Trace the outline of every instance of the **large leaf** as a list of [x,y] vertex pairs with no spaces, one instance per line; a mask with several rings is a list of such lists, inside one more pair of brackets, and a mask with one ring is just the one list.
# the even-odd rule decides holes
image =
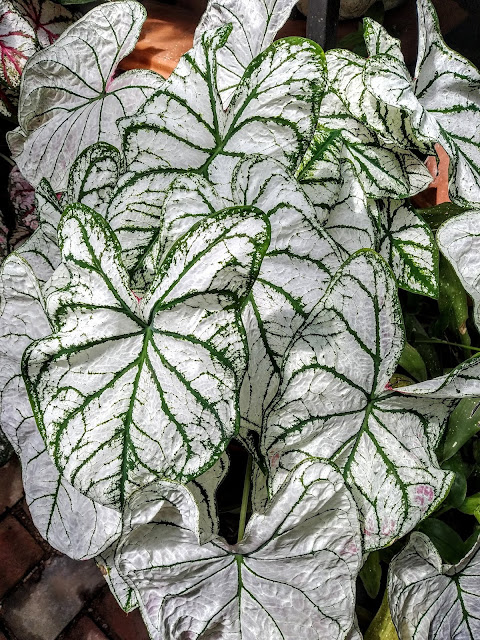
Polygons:
[[20,83],[20,78],[27,60],[34,54],[36,50],[35,33],[31,26],[15,9],[11,2],[7,0],[2,0],[0,8],[0,78],[8,87],[15,88],[19,87]]
[[64,214],[58,233],[64,264],[50,281],[47,305],[58,332],[31,345],[24,361],[27,387],[48,448],[59,469],[81,491],[100,502],[120,508],[133,488],[159,475],[188,481],[212,466],[237,428],[237,396],[246,363],[244,337],[238,313],[258,272],[269,238],[268,224],[256,209],[227,210],[201,222],[173,246],[140,303],[129,287],[128,275],[120,260],[120,246],[104,219],[82,205],[72,205]]
[[365,73],[367,86],[377,97],[397,110],[403,119],[407,119],[413,144],[427,137],[440,142],[450,156],[450,196],[452,201],[463,206],[480,202],[480,74],[472,64],[445,44],[434,8],[430,0],[417,0],[419,23],[419,49],[414,82],[411,78],[401,56],[379,54],[370,58]]
[[423,640],[424,638],[474,640],[480,636],[480,556],[478,543],[458,564],[443,564],[440,555],[428,537],[420,533],[414,533],[405,549],[395,557],[390,566],[388,586],[391,612],[400,640]]
[[156,171],[124,178],[108,207],[107,218],[122,244],[124,262],[133,270],[135,284],[140,290],[145,282],[149,283],[170,245],[196,221],[226,206],[256,206],[269,217],[271,228],[271,241],[243,316],[249,346],[249,367],[242,389],[241,404],[244,426],[258,430],[261,426],[264,409],[270,403],[278,386],[279,365],[290,339],[325,289],[332,274],[342,261],[343,255],[322,228],[311,204],[298,184],[281,163],[258,155],[235,160],[227,174],[218,160],[212,162],[212,183],[192,172],[181,173]]
[[115,78],[116,66],[133,49],[147,12],[140,4],[131,0],[106,3],[94,9],[70,27],[51,45],[31,58],[25,67],[21,89],[18,118],[20,127],[7,135],[11,150],[22,174],[36,187],[42,178],[47,178],[55,191],[64,191],[69,170],[76,156],[89,145],[98,141],[104,141],[118,146],[120,141],[116,120],[134,113],[163,81],[157,74],[147,71],[132,71]]
[[[218,520],[215,495],[219,485],[228,471],[229,461],[228,455],[224,453],[214,465],[204,473],[186,485],[193,499],[198,515],[198,534],[200,543],[209,542],[218,530]],[[118,545],[118,540],[98,556],[96,560],[115,598],[124,611],[128,612],[139,606],[134,590],[121,576],[115,564],[115,555]],[[158,495],[153,498],[158,501]]]
[[340,466],[360,509],[367,550],[383,546],[406,533],[444,498],[454,475],[440,469],[433,453],[433,443],[437,442],[446,416],[440,401],[402,397],[390,391],[389,380],[403,351],[404,341],[403,323],[394,279],[385,262],[371,251],[362,251],[350,258],[337,274],[322,300],[315,308],[287,351],[282,367],[283,378],[279,396],[270,411],[263,437],[263,449],[271,467],[273,491],[291,466],[308,454],[332,459]]
[[75,19],[73,15],[69,10],[57,3],[50,0],[11,0],[19,14],[31,25],[34,31],[36,39],[41,47],[46,47],[52,44],[65,29],[73,23]]
[[124,134],[124,150],[129,171],[142,172],[154,169],[171,169],[193,170],[208,178],[210,164],[216,159],[226,173],[229,159],[255,153],[267,155],[295,169],[313,133],[318,112],[318,101],[325,83],[325,65],[323,53],[319,46],[310,41],[297,38],[287,38],[274,43],[252,61],[246,70],[228,110],[224,110],[216,87],[217,75],[216,53],[227,41],[232,27],[228,26],[204,34],[200,42],[180,60],[179,64],[160,90],[147,101],[140,114],[124,120],[120,124]]
[[430,296],[434,298],[438,296],[438,250],[432,232],[429,227],[408,202],[391,200],[380,203],[380,217],[382,229],[378,252],[390,263],[399,286],[412,292]]
[[296,0],[210,0],[196,30],[194,42],[198,43],[205,32],[231,23],[233,28],[227,44],[219,50],[217,56],[217,84],[224,106],[228,106],[232,96],[241,80],[245,70],[252,60],[272,43],[276,34],[288,18]]
[[[299,637],[339,639],[346,637],[354,622],[355,577],[360,567],[361,545],[355,505],[338,472],[322,461],[310,461],[297,468],[265,511],[252,516],[242,541],[232,546],[218,536],[207,545],[199,545],[195,529],[195,505],[183,487],[160,484],[150,490],[157,499],[157,511],[145,511],[142,492],[133,495],[125,518],[133,520],[136,528],[124,540],[117,555],[116,562],[120,572],[136,590],[143,616],[151,635],[156,640],[181,636],[192,638],[229,636],[233,640],[259,638],[292,640]],[[172,509],[164,506],[176,501],[181,511],[170,515]]]
[[449,220],[440,227],[437,233],[437,241],[441,251],[452,265],[463,286],[474,302],[474,319],[476,324],[480,329],[480,308],[479,304],[480,298],[480,212],[473,211],[458,216]]
[[1,395],[0,418],[1,426],[21,459],[23,480],[26,500],[35,525],[43,537],[55,548],[73,558],[82,559],[93,556],[113,542],[120,532],[120,519],[118,513],[94,502],[77,491],[61,476],[48,455],[34,419],[21,373],[21,358],[26,347],[34,340],[49,334],[51,329],[43,307],[43,300],[38,283],[31,269],[23,259],[13,254],[4,262],[1,274],[0,353],[2,364],[0,371],[0,391]]

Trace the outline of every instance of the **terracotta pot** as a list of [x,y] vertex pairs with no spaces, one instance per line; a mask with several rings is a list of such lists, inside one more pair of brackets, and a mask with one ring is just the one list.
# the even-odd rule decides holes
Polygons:
[[[148,17],[144,25],[139,39],[134,51],[121,62],[120,67],[124,70],[144,68],[153,70],[167,78],[176,66],[181,56],[192,47],[195,30],[206,4],[201,0],[184,0],[183,4],[174,6],[152,1],[143,3],[147,9]],[[280,31],[277,37],[294,36],[305,36],[306,21],[302,19],[290,19]]]
[[426,165],[434,179],[427,189],[412,198],[413,204],[418,208],[429,208],[446,202],[450,202],[448,191],[449,177],[449,157],[441,145],[437,144],[435,148],[438,155],[438,161],[434,156],[427,158]]

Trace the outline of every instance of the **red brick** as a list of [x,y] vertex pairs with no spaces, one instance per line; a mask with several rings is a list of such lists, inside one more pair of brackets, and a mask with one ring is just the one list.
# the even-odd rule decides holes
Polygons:
[[23,489],[20,464],[17,457],[12,457],[4,466],[0,467],[0,514],[4,512],[7,508],[11,507],[23,497]]
[[72,560],[65,556],[57,556],[48,560],[38,582],[30,580],[14,591],[3,603],[1,613],[8,626],[19,640],[54,640],[63,629],[78,615],[85,603],[104,582],[103,578],[93,560],[82,562]]
[[13,516],[9,515],[0,523],[0,598],[12,587],[36,564],[42,559],[43,552],[32,537],[26,530]]
[[64,636],[64,640],[108,640],[107,638],[91,619],[84,615]]
[[106,590],[101,598],[98,598],[95,602],[94,608],[100,619],[107,624],[110,631],[114,633],[119,640],[149,640],[149,635],[138,609],[126,614],[120,607],[109,590]]

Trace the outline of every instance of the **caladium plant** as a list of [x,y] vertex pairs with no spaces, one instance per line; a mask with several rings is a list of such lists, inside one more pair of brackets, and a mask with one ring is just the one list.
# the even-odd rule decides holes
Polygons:
[[[167,81],[150,71],[117,72],[118,63],[135,45],[146,13],[134,0],[102,3],[56,37],[47,2],[17,1],[35,46],[49,46],[23,59],[18,128],[8,138],[17,167],[11,177],[12,203],[29,235],[4,262],[0,278],[1,427],[21,460],[27,502],[38,530],[56,548],[77,559],[95,558],[124,611],[139,607],[152,639],[317,637],[355,640],[362,636],[354,614],[357,575],[370,595],[380,592],[382,564],[391,562],[390,546],[419,528],[390,566],[389,605],[400,639],[425,636],[425,625],[441,638],[474,626],[477,592],[467,604],[478,546],[463,548],[461,564],[441,562],[442,538],[452,509],[477,514],[473,466],[480,457],[470,433],[444,461],[443,432],[458,427],[458,401],[480,398],[480,364],[469,358],[471,322],[455,327],[463,338],[460,348],[424,321],[450,305],[468,310],[465,291],[478,303],[480,270],[475,239],[478,235],[476,131],[478,80],[472,65],[444,45],[430,0],[419,0],[420,50],[415,83],[408,77],[398,42],[371,19],[364,24],[368,59],[340,49],[324,53],[316,43],[300,38],[273,39],[295,4],[290,0],[262,2],[210,0],[192,46]],[[409,198],[427,187],[432,178],[423,161],[439,142],[451,156],[451,200],[473,209],[441,225],[437,244],[454,268],[447,283],[433,231],[439,215],[417,211]],[[241,498],[221,494],[231,484],[243,490]],[[424,599],[423,582],[436,595]],[[436,615],[446,601],[452,609]]]

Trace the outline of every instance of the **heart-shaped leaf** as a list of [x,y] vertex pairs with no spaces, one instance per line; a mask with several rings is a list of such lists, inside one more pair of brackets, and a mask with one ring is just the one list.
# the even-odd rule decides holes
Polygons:
[[11,254],[4,263],[0,278],[1,291],[0,328],[0,353],[2,360],[0,371],[0,383],[1,401],[0,412],[2,428],[19,455],[22,463],[22,473],[26,500],[35,525],[43,537],[55,548],[73,558],[82,559],[94,556],[113,542],[120,532],[120,518],[117,512],[94,502],[74,489],[57,470],[46,451],[45,446],[34,419],[21,373],[21,360],[24,350],[34,340],[48,335],[51,330],[44,308],[39,285],[30,267],[21,257]]
[[325,231],[303,190],[282,164],[259,155],[236,159],[227,176],[221,162],[212,161],[212,183],[193,172],[183,173],[160,171],[125,177],[109,205],[107,217],[121,243],[125,262],[133,271],[135,284],[142,288],[142,282],[138,283],[138,271],[145,282],[150,282],[168,247],[197,220],[227,206],[255,206],[269,217],[271,228],[271,241],[242,318],[246,328],[249,352],[249,368],[242,388],[241,407],[243,426],[260,430],[264,411],[272,399],[278,386],[279,365],[289,341],[316,301],[323,294],[332,274],[345,257]]
[[245,70],[252,60],[272,43],[277,33],[289,16],[296,0],[209,0],[206,10],[201,19],[195,33],[194,44],[199,43],[204,33],[230,23],[232,24],[232,32],[226,44],[217,52],[217,86],[223,103],[226,108],[242,78]]
[[394,558],[390,566],[388,585],[390,607],[393,621],[398,632],[400,640],[419,640],[427,637],[442,640],[457,638],[464,640],[475,640],[480,634],[480,558],[478,542],[472,549],[458,564],[443,564],[440,555],[428,537],[421,533],[413,533],[406,547]]
[[24,360],[27,387],[48,448],[59,469],[80,491],[107,505],[121,507],[132,488],[159,475],[189,481],[213,465],[237,428],[237,397],[246,364],[244,337],[238,314],[258,272],[269,238],[268,222],[254,209],[227,210],[199,223],[172,247],[141,303],[129,289],[128,276],[120,260],[120,246],[104,219],[82,205],[72,205],[64,214],[58,233],[64,264],[50,281],[47,305],[58,332],[31,345]]
[[[126,536],[117,553],[116,563],[121,574],[135,588],[143,616],[152,637],[157,640],[180,634],[192,638],[214,634],[219,637],[227,633],[232,639],[275,638],[290,640],[307,635],[312,638],[344,639],[354,623],[355,577],[360,567],[361,547],[356,508],[337,471],[326,462],[309,461],[296,469],[263,513],[254,514],[248,524],[244,539],[233,547],[218,537],[208,544],[199,545],[195,529],[195,505],[183,487],[165,483],[152,487],[152,494],[157,496],[157,511],[145,512],[141,491],[132,496],[126,516],[135,522],[135,530]],[[161,506],[176,501],[182,511],[172,515]]]
[[104,141],[119,146],[120,139],[115,120],[135,113],[144,102],[163,82],[162,77],[150,71],[131,71],[114,78],[118,63],[133,49],[147,13],[140,4],[131,0],[105,3],[94,9],[67,29],[53,44],[31,58],[25,67],[21,89],[18,118],[20,126],[7,136],[13,156],[22,173],[35,187],[42,178],[47,178],[56,192],[65,190],[69,170],[76,156],[89,145],[98,141]]
[[315,308],[287,351],[282,367],[283,378],[279,396],[269,413],[263,436],[263,448],[273,476],[271,483],[273,491],[291,466],[307,455],[326,457],[338,463],[357,501],[362,518],[366,551],[385,545],[407,532],[445,497],[454,475],[440,469],[433,452],[433,442],[437,442],[447,415],[439,401],[403,397],[390,391],[389,381],[402,354],[404,343],[403,323],[394,278],[384,261],[371,251],[361,251],[350,258],[336,275],[322,300]]
[[224,175],[230,159],[240,158],[247,154],[265,154],[295,169],[313,133],[318,115],[318,102],[325,83],[325,66],[323,53],[319,46],[310,41],[297,38],[288,38],[275,42],[253,60],[247,68],[228,109],[224,111],[217,88],[217,70],[216,53],[227,43],[232,27],[228,25],[215,31],[204,34],[200,42],[182,58],[174,71],[159,91],[147,101],[139,114],[121,121],[124,138],[124,150],[129,171],[136,173],[161,169],[184,169],[209,177],[209,167],[215,159],[222,165]]

